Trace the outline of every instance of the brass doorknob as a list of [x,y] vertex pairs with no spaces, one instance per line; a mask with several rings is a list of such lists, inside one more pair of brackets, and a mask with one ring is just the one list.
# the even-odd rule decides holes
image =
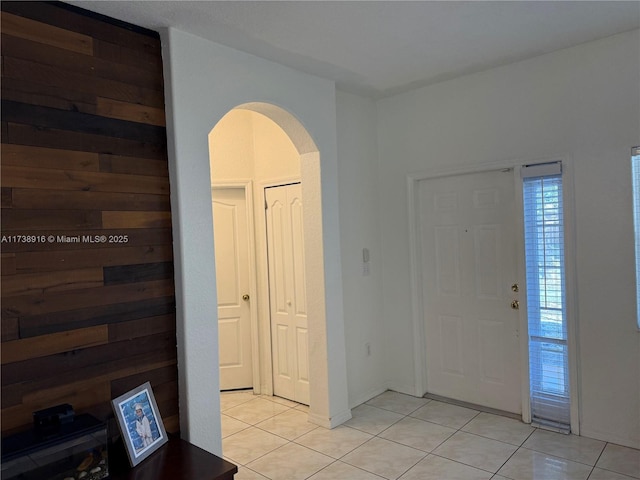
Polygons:
[[248,301],[250,298],[249,294],[244,294],[242,297],[242,298],[244,301]]
[[511,308],[515,310],[519,310],[519,301],[517,300],[513,300],[511,303]]

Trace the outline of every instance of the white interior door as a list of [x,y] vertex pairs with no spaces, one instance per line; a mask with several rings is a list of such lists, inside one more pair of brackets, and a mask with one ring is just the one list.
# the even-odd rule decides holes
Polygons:
[[218,313],[220,379],[220,390],[252,388],[253,382],[251,338],[251,320],[249,295],[249,264],[247,216],[245,193],[243,188],[215,188],[213,192],[213,212]]
[[520,345],[518,335],[520,314],[510,305],[519,295],[511,289],[517,282],[517,258],[516,215],[513,172],[493,171],[422,180],[419,186],[419,206],[426,341],[427,385],[429,393],[515,413],[521,413]]
[[303,220],[301,188],[299,183],[265,189],[267,233],[272,349],[274,395],[279,396],[305,404],[309,404],[308,332],[304,261]]

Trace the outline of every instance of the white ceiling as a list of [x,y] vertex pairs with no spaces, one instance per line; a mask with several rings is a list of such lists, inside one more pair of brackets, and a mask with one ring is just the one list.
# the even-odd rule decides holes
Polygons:
[[351,92],[380,97],[498,66],[640,27],[640,1],[308,1],[106,1],[70,0],[74,5],[154,30],[169,26],[336,82],[338,87]]

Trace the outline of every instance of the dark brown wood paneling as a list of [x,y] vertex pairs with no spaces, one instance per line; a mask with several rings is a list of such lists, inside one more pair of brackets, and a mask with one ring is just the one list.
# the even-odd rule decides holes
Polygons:
[[[155,57],[160,57],[160,50],[159,33],[105,17],[101,18],[95,14],[88,16],[86,12],[66,4],[51,2],[2,2],[2,11],[27,18],[91,37],[94,42],[98,39],[114,44],[126,46],[131,49],[145,52]],[[26,5],[14,5],[17,3],[26,3]]]
[[162,333],[172,332],[175,327],[173,315],[161,315],[159,316],[144,318],[127,322],[123,322],[113,323],[109,325],[109,341],[113,342],[125,340],[129,340]]
[[156,176],[168,176],[168,169],[167,162],[162,161],[158,161],[151,159],[102,154],[98,157],[100,158],[99,168],[101,172],[141,175]]
[[[125,65],[121,63],[99,58],[95,56],[75,53],[59,48],[14,37],[10,35],[2,34],[2,52],[3,56],[33,61],[45,65],[51,65],[59,68],[63,67],[70,71],[86,75],[93,75],[101,78],[114,80],[160,91],[163,89],[162,77],[158,75],[159,69],[147,70],[131,65]],[[164,120],[164,109],[159,112]]]
[[[2,253],[0,256],[1,262],[0,271],[2,274],[2,276],[13,275],[16,273],[16,257],[15,253]],[[3,242],[2,246],[4,247],[6,244]],[[3,235],[3,240],[5,240],[5,235]],[[3,248],[3,252],[7,249]]]
[[[152,370],[176,363],[176,351],[171,349],[170,345],[175,342],[175,332],[167,332],[121,341],[113,341],[96,347],[74,350],[45,357],[37,357],[18,362],[2,365],[2,387],[19,383],[35,383],[47,388],[55,385],[56,379],[60,380],[63,376],[84,375],[93,370],[94,374],[100,375],[110,371],[121,371],[133,366],[134,370],[128,372],[124,375],[116,375],[111,379],[123,378],[138,372]],[[30,391],[32,387],[27,387],[25,391]]]
[[3,119],[10,123],[29,125],[45,128],[55,128],[64,130],[124,139],[137,140],[151,144],[164,145],[166,140],[165,130],[161,127],[101,116],[34,105],[5,100],[1,104]]
[[167,178],[163,177],[154,177],[138,175],[114,174],[108,174],[101,172],[87,172],[81,171],[73,172],[64,170],[24,167],[10,165],[4,168],[2,177],[0,181],[3,187],[19,187],[31,189],[52,189],[68,191],[70,190],[81,191],[131,193],[143,193],[169,195],[169,188]]
[[49,292],[41,294],[33,294],[8,297],[3,297],[2,306],[2,312],[5,317],[22,317],[67,311],[69,304],[81,308],[137,301],[150,298],[164,297],[174,292],[173,279],[168,280],[157,280],[146,282],[137,282],[135,286],[127,285],[116,285],[94,288],[60,292]]
[[159,368],[152,371],[134,374],[128,377],[120,378],[112,381],[111,386],[112,390],[116,396],[121,395],[143,383],[149,381],[153,384],[161,384],[175,381],[177,374],[175,366],[169,366],[167,367]]
[[160,384],[154,386],[154,395],[157,402],[158,408],[162,415],[173,415],[178,414],[178,408],[172,400],[178,393],[178,385],[177,380]]
[[2,279],[2,296],[13,296],[27,294],[40,294],[48,292],[55,292],[85,288],[99,287],[103,285],[103,268],[88,268],[86,269],[71,270],[21,275],[13,275]]
[[135,282],[155,280],[173,278],[173,262],[161,262],[163,263],[149,264],[128,265],[109,267],[104,267],[104,281],[105,285],[112,285]]
[[87,209],[102,210],[141,211],[159,211],[168,212],[170,205],[170,199],[168,195],[157,195],[126,193],[94,192],[74,192],[59,190],[38,190],[17,188],[13,189],[3,188],[3,207],[5,190],[8,190],[8,197],[11,201],[10,206],[22,209],[59,210],[73,209],[80,205]]
[[19,326],[18,319],[12,318],[3,318],[1,324],[1,341],[6,342],[19,339]]
[[96,106],[93,104],[88,104],[76,101],[72,101],[57,97],[48,96],[42,94],[22,92],[22,91],[10,88],[10,86],[4,83],[1,85],[2,97],[6,99],[27,104],[32,104],[45,106],[60,109],[95,114],[96,112]]
[[0,201],[0,205],[3,209],[6,208],[12,208],[13,206],[13,193],[11,188],[2,187],[1,189],[0,187],[0,196],[1,200]]
[[52,86],[40,83],[23,78],[10,78],[3,75],[1,88],[2,98],[18,101],[31,104],[49,106],[66,110],[77,111],[89,113],[95,113],[96,107],[95,95],[81,92],[69,88]]
[[[104,324],[115,324],[135,319],[140,319],[150,316],[175,315],[175,297],[167,296],[138,301],[78,309],[20,318],[19,331],[21,339],[39,335]],[[123,334],[118,339],[130,338]]]
[[65,69],[50,65],[44,65],[33,61],[10,57],[3,57],[3,73],[5,77],[20,80],[29,80],[46,86],[76,90],[82,94],[87,94],[104,98],[110,98],[126,102],[137,103],[154,107],[163,108],[164,101],[162,91],[144,87],[110,79],[69,71]]
[[[19,252],[15,254],[13,273],[36,273],[40,272],[73,269],[141,263],[154,263],[172,260],[172,249],[170,245],[126,247],[116,243],[117,247],[111,248],[87,248],[75,250],[61,249],[56,249],[49,251]],[[95,247],[101,245],[100,239],[96,240],[95,235],[103,236],[101,232],[94,232],[90,237],[91,243],[81,243],[81,245],[91,245]],[[66,244],[56,240],[55,245],[78,245],[75,241],[76,236],[68,238]]]
[[112,99],[102,98],[98,98],[96,110],[99,115],[119,119],[128,120],[136,122],[143,122],[159,126],[165,126],[165,119],[164,110],[147,106],[117,101]]
[[53,334],[6,342],[2,343],[1,360],[2,364],[12,363],[39,356],[45,356],[91,346],[105,344],[108,340],[108,327],[101,324],[100,326]]
[[90,55],[93,53],[93,39],[89,36],[80,34],[66,30],[40,22],[14,15],[6,12],[1,12],[2,30],[4,33],[28,40],[31,40],[48,45],[52,45],[60,48]]
[[[107,236],[107,242],[102,244],[103,249],[130,247],[147,247],[148,253],[153,254],[158,253],[154,246],[166,246],[169,250],[171,246],[171,231],[168,227],[164,229],[103,229],[98,232],[94,230],[76,230],[74,234],[82,238],[89,237],[92,241],[96,234]],[[67,243],[61,243],[56,239],[60,236],[70,235],[69,230],[51,230],[42,238],[42,232],[34,231],[22,232],[26,235],[39,235],[45,242],[33,243],[2,243],[2,249],[4,253],[31,252],[37,256],[43,252],[77,250],[96,249],[95,242]],[[45,260],[45,256],[40,256],[40,260]],[[162,250],[167,254],[171,253],[167,250]],[[30,258],[21,256],[22,260]],[[128,264],[124,260],[121,264]]]
[[64,3],[37,2],[1,2],[2,104],[1,190],[2,264],[0,288],[2,320],[1,372],[2,394],[1,426],[3,435],[31,424],[33,411],[62,403],[71,403],[77,412],[90,412],[104,419],[113,416],[109,400],[146,381],[151,381],[168,432],[179,430],[178,392],[173,254],[160,40],[158,34],[91,14]]
[[99,158],[98,154],[85,152],[44,148],[21,145],[14,145],[3,143],[0,150],[1,154],[3,167],[9,166],[41,168],[60,170],[83,171],[90,171],[97,172],[99,169]]
[[98,40],[94,42],[94,56],[110,61],[119,62],[125,65],[139,68],[151,71],[156,73],[162,70],[162,63],[161,56],[155,54],[151,54],[140,50],[129,49],[126,45],[117,45],[110,42]]
[[102,227],[102,215],[100,211],[84,210],[54,210],[16,209],[3,210],[1,220],[2,231],[8,234],[30,230],[48,231],[53,228],[68,228],[71,230],[93,228],[98,229]]
[[14,406],[19,406],[22,402],[23,390],[21,384],[14,384],[3,388],[1,404],[1,408],[3,409]]
[[100,153],[135,156],[159,159],[166,158],[166,146],[146,143],[140,141],[110,137],[65,130],[12,123],[8,122],[6,139],[7,143],[26,145]]
[[138,212],[108,211],[102,211],[102,223],[104,227],[113,229],[118,228],[159,228],[171,226],[171,217],[169,212]]

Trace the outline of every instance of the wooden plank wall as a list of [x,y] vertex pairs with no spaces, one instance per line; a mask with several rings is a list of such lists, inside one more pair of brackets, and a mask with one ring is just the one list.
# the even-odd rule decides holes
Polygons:
[[89,412],[105,420],[112,414],[110,400],[150,380],[167,431],[178,431],[178,399],[175,306],[170,205],[160,40],[158,34],[122,24],[55,2],[1,2],[2,107],[1,184],[1,294],[2,306],[1,331],[2,435],[30,425],[33,411],[63,403],[71,403],[77,412]]

